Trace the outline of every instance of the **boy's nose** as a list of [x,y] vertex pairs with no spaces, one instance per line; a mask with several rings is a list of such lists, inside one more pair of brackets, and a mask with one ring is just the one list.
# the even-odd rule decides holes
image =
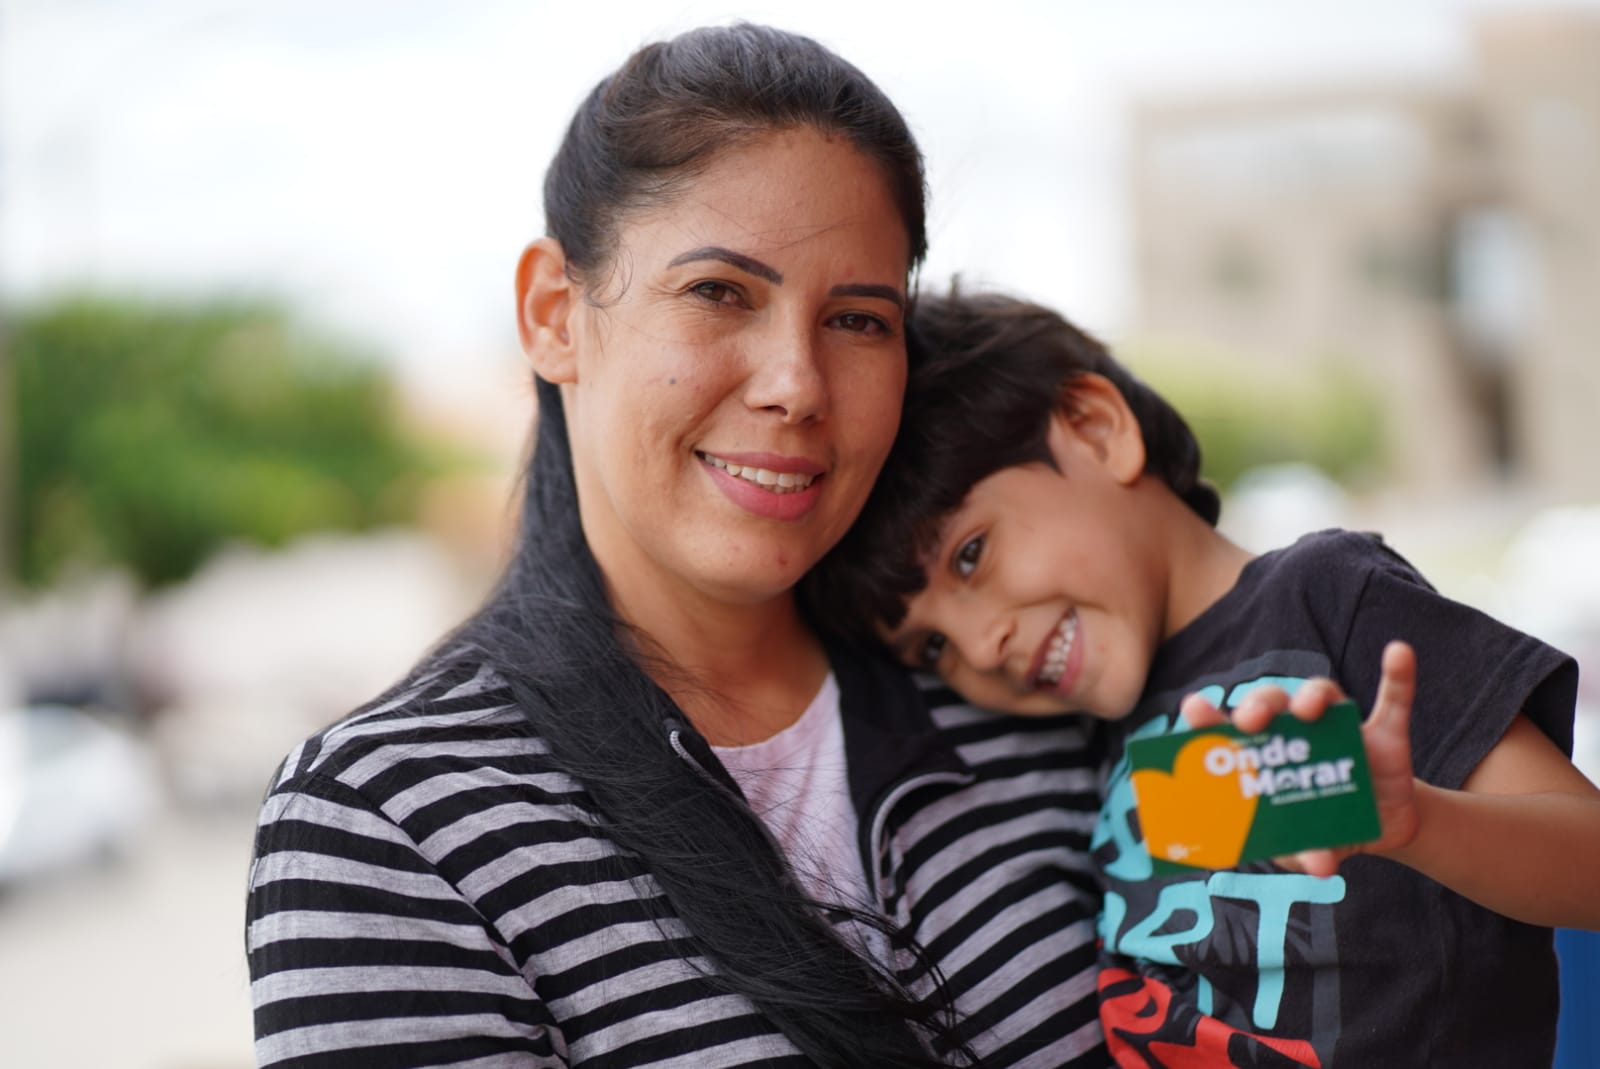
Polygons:
[[1004,666],[1014,631],[1014,622],[1010,614],[974,606],[966,615],[966,622],[960,642],[963,656],[970,666],[979,672],[994,672]]

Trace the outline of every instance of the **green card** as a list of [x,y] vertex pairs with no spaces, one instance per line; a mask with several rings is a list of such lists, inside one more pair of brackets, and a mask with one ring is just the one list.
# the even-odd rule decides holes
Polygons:
[[1361,739],[1359,709],[1348,701],[1330,707],[1319,721],[1304,722],[1286,713],[1278,715],[1261,734],[1245,735],[1230,724],[1128,742],[1126,750],[1142,833],[1159,875],[1200,868],[1219,869],[1309,849],[1357,844],[1377,839],[1380,829],[1369,769]]

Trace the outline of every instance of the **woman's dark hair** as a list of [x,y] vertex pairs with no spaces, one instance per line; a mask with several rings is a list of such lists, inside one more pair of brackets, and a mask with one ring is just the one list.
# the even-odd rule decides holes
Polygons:
[[[668,729],[691,732],[673,700],[644,670],[650,644],[616,617],[580,523],[567,425],[558,388],[539,379],[535,438],[514,557],[485,605],[442,647],[485,662],[503,678],[555,760],[579,779],[623,855],[639,857],[666,898],[646,896],[658,922],[672,915],[682,920],[687,936],[662,928],[689,959],[709,959],[708,981],[750,999],[809,1059],[826,1066],[929,1066],[950,1064],[929,1052],[967,1054],[942,998],[914,999],[889,972],[850,949],[801,889],[781,852],[738,792],[677,752]],[[899,112],[862,73],[810,39],[759,26],[699,29],[640,50],[583,101],[547,174],[544,193],[548,232],[560,242],[571,271],[591,291],[617,258],[619,229],[629,211],[666,205],[725,151],[778,129],[809,127],[843,138],[879,164],[900,207],[915,265],[924,251],[924,180],[920,153]],[[859,920],[899,937],[880,917],[848,909]]]
[[1188,425],[1170,404],[1115,360],[1105,346],[1047,308],[994,293],[964,294],[954,287],[947,296],[919,295],[908,324],[908,345],[914,353],[900,427],[886,463],[859,518],[836,547],[804,579],[801,592],[809,615],[822,627],[853,641],[875,641],[876,627],[896,627],[904,618],[909,599],[926,586],[925,559],[936,543],[943,520],[960,506],[973,486],[997,470],[1034,462],[1054,463],[1047,438],[1052,415],[1071,404],[1072,380],[1089,373],[1105,377],[1122,393],[1137,420],[1146,448],[1145,471],[1163,480],[1198,516],[1215,526],[1221,503],[1215,488],[1200,477],[1200,447]]
[[811,39],[767,27],[745,24],[701,29],[638,50],[615,74],[600,82],[579,107],[545,177],[544,194],[547,232],[560,241],[568,266],[585,274],[614,263],[618,230],[628,212],[665,203],[727,151],[780,129],[807,127],[844,138],[880,166],[907,232],[912,267],[926,255],[926,192],[921,153],[898,110],[863,73]]

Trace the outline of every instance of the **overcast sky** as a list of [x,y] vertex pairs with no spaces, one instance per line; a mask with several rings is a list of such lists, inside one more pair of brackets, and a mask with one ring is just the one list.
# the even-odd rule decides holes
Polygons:
[[930,282],[958,272],[1048,301],[1114,337],[1131,312],[1123,156],[1126,107],[1139,95],[1225,88],[1463,77],[1470,59],[1472,11],[1525,5],[1509,0],[1164,0],[880,4],[859,0],[724,3],[359,0],[0,0],[0,282],[13,299],[80,285],[159,292],[274,294],[379,348],[413,379],[440,385],[514,356],[510,277],[520,247],[542,230],[539,189],[544,167],[578,97],[640,43],[698,24],[743,17],[805,32],[833,47],[876,79],[905,112],[927,153],[932,191]]

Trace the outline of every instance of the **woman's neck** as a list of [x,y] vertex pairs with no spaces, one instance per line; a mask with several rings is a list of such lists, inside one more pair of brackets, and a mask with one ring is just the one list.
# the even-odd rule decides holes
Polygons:
[[745,745],[767,739],[798,719],[820,688],[830,668],[822,644],[801,615],[791,591],[754,604],[731,604],[707,597],[634,588],[623,590],[608,581],[608,593],[618,614],[636,630],[645,671],[666,690],[708,742],[717,745]]

